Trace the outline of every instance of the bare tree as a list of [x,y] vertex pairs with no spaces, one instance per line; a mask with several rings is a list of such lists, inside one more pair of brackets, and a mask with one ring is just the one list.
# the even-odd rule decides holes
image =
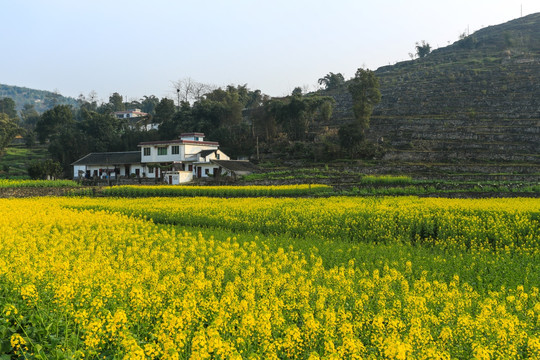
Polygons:
[[174,92],[177,96],[179,102],[183,101],[192,103],[201,99],[203,95],[210,92],[216,88],[216,87],[208,84],[200,83],[189,77],[188,77],[172,82],[174,90]]

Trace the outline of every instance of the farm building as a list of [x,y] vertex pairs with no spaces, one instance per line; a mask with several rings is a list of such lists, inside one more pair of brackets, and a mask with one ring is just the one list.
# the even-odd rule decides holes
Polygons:
[[248,166],[249,162],[232,160],[219,149],[219,142],[205,141],[203,133],[182,133],[179,139],[164,141],[143,142],[138,145],[140,151],[119,152],[91,153],[73,163],[73,179],[98,177],[104,178],[109,176],[114,179],[119,176],[130,177],[142,177],[158,179],[163,179],[166,183],[175,184],[188,182],[195,178],[202,178],[221,175],[231,175],[235,176],[245,174],[254,171],[254,165]]

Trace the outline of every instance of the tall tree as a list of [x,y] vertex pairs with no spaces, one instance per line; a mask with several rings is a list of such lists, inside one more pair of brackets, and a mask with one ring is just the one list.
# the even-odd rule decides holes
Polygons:
[[121,121],[112,114],[101,114],[94,112],[83,110],[82,113],[82,120],[77,125],[85,137],[85,141],[88,145],[88,150],[92,152],[101,152],[114,150],[122,150],[115,146],[120,141],[121,125]]
[[34,104],[25,104],[20,112],[20,117],[22,121],[22,124],[26,127],[31,127],[35,126],[35,125],[39,119],[39,114],[36,110]]
[[354,78],[349,81],[348,89],[352,97],[353,105],[353,110],[356,122],[363,134],[369,127],[369,123],[372,112],[375,105],[380,102],[381,96],[378,79],[372,71],[359,68],[356,73]]
[[5,113],[0,113],[0,154],[2,154],[4,150],[19,133],[21,130],[17,124],[15,119],[11,118]]
[[178,135],[183,132],[193,132],[204,131],[193,121],[192,110],[189,102],[182,101],[179,109],[172,118],[164,121],[160,125],[158,131],[162,139],[170,139]]
[[144,96],[141,100],[141,111],[149,114],[153,116],[155,115],[155,109],[157,105],[158,105],[160,100],[155,96],[153,95],[149,95],[151,96]]
[[38,121],[36,125],[36,132],[41,143],[44,143],[52,138],[65,128],[71,128],[74,123],[73,113],[71,107],[67,105],[58,105],[53,108],[43,113]]
[[123,111],[125,110],[125,106],[123,102],[123,98],[119,93],[115,92],[109,98],[109,104],[113,105],[112,106],[112,110],[115,111]]
[[346,124],[341,126],[338,133],[340,141],[341,148],[349,153],[352,158],[365,140],[365,132],[369,127],[370,118],[374,107],[381,99],[378,80],[372,71],[359,68],[356,73],[354,78],[350,80],[348,87],[353,103],[353,111],[355,119],[352,123]]
[[172,119],[176,111],[176,108],[173,100],[165,98],[162,98],[155,108],[155,112],[154,121],[157,123],[161,123],[169,121]]

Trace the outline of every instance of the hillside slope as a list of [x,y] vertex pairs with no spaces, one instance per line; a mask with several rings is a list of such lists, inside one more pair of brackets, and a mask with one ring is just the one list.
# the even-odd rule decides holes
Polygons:
[[[379,68],[376,73],[380,81],[382,100],[374,111],[368,136],[386,148],[385,161],[403,164],[437,166],[454,172],[500,172],[534,174],[540,173],[540,13],[513,20],[504,24],[485,28],[449,46],[435,50],[426,57]],[[322,125],[332,129],[352,120],[351,99],[345,87],[325,93],[336,98],[337,105],[330,123]]]
[[36,110],[41,113],[59,104],[65,104],[77,106],[77,101],[73,98],[69,97],[65,97],[57,93],[43,90],[39,90],[16,86],[0,84],[0,99],[7,97],[11,98],[15,101],[17,110],[21,110],[25,104],[33,104]]

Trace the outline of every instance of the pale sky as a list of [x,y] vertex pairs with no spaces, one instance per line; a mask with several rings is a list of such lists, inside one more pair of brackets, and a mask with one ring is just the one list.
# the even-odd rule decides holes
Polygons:
[[245,84],[252,90],[258,89],[271,96],[286,96],[297,86],[313,90],[318,87],[317,80],[330,72],[341,73],[349,80],[359,67],[371,69],[409,59],[409,53],[415,53],[415,43],[425,40],[435,49],[456,41],[461,33],[499,24],[540,11],[540,0],[370,0],[222,0],[0,0],[0,83],[44,90],[58,90],[61,94],[74,97],[96,91],[99,98],[106,101],[114,91],[130,99],[140,99],[144,95],[175,98],[172,82],[186,77],[217,86]]

